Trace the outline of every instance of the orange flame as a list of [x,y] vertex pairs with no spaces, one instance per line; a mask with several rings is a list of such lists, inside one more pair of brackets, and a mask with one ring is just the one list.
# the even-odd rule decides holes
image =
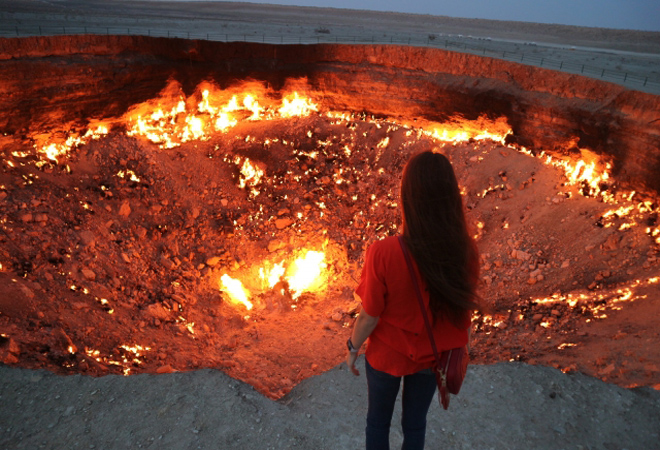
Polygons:
[[322,252],[314,251],[307,251],[306,255],[295,260],[291,268],[292,274],[286,278],[294,299],[299,297],[303,291],[311,289],[319,280],[321,274],[326,265],[324,261],[326,255]]
[[505,117],[501,117],[495,120],[491,120],[485,116],[481,116],[475,120],[471,120],[455,117],[449,122],[442,124],[434,124],[430,125],[431,131],[425,130],[426,134],[440,141],[457,143],[471,140],[490,140],[505,145],[505,141],[508,135],[512,134],[512,130]]
[[[261,183],[261,180],[264,175],[264,171],[257,165],[247,158],[245,158],[241,167],[240,172],[241,176],[239,180],[239,187],[242,188],[250,187],[252,194],[256,196],[260,193],[255,187]],[[235,163],[240,165],[240,158],[236,158]]]
[[259,269],[260,276],[262,280],[264,280],[268,288],[273,288],[282,278],[285,273],[284,262],[282,260],[279,264],[274,264],[272,268],[263,267]]
[[297,117],[302,117],[310,115],[312,111],[317,111],[317,105],[316,105],[307,99],[299,96],[297,92],[294,92],[293,95],[288,96],[283,99],[282,104],[278,111],[282,118]]
[[225,274],[221,276],[221,290],[225,291],[228,295],[230,300],[235,304],[242,304],[249,310],[253,309],[253,304],[249,301],[248,296],[248,292],[243,286],[242,282],[239,280],[231,278],[229,275]]
[[318,106],[310,99],[301,95],[297,91],[286,95],[282,98],[281,105],[277,106],[272,98],[274,94],[259,83],[246,83],[238,88],[224,91],[209,83],[201,83],[190,97],[186,97],[179,83],[172,81],[161,93],[158,98],[135,106],[121,119],[126,122],[129,136],[141,136],[163,148],[172,148],[193,140],[208,140],[215,131],[225,132],[243,121],[265,120],[307,116],[314,111],[318,111]]

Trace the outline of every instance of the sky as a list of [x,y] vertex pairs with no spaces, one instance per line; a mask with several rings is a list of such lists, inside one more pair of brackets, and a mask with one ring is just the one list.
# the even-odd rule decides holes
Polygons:
[[403,1],[387,0],[340,0],[336,1],[310,0],[270,0],[266,1],[248,0],[252,3],[266,3],[286,5],[327,7],[427,14],[457,17],[560,24],[569,25],[652,31],[660,31],[660,0],[407,0]]

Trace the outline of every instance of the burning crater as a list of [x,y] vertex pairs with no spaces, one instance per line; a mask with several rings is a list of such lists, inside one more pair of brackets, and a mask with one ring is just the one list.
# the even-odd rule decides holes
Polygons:
[[475,317],[473,360],[480,362],[518,360],[582,371],[625,386],[656,384],[659,374],[654,317],[660,307],[658,199],[660,159],[657,97],[574,76],[439,50],[382,46],[278,46],[121,37],[80,37],[1,40],[3,102],[0,113],[2,165],[0,176],[0,356],[5,364],[96,375],[218,368],[277,399],[302,380],[337,365],[344,357],[344,341],[360,304],[352,297],[367,244],[398,231],[398,177],[409,155],[431,146],[448,155],[455,167],[482,255],[482,294],[493,306],[489,315]]

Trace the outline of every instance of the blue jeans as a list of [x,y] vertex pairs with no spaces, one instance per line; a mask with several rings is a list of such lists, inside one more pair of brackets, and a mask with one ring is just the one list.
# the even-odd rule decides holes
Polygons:
[[365,360],[368,389],[368,407],[366,433],[366,450],[389,450],[389,432],[395,404],[402,378],[403,378],[402,409],[402,417],[401,421],[404,439],[403,440],[402,450],[420,450],[424,448],[426,428],[426,417],[437,386],[434,374],[428,369],[402,377],[398,377],[376,370]]

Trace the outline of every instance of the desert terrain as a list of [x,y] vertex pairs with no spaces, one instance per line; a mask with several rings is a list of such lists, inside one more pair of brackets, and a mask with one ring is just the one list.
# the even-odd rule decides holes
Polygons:
[[[366,389],[364,377],[353,378],[341,363],[344,341],[358,307],[351,296],[366,243],[397,227],[397,209],[391,206],[404,156],[428,144],[428,136],[403,147],[408,128],[356,118],[340,123],[312,116],[292,122],[275,121],[269,133],[260,135],[247,125],[236,129],[244,144],[228,143],[219,138],[200,144],[183,144],[177,152],[164,153],[147,141],[115,131],[82,147],[68,162],[74,178],[52,164],[35,183],[28,171],[8,170],[3,173],[2,213],[16,225],[3,238],[7,254],[36,253],[35,262],[2,267],[2,366],[0,442],[4,448],[351,448],[362,446]],[[484,296],[493,306],[490,316],[477,319],[473,360],[464,389],[447,412],[434,405],[429,415],[428,447],[485,448],[655,448],[660,432],[660,356],[657,349],[658,251],[641,226],[591,196],[581,196],[583,185],[571,185],[560,171],[500,144],[470,142],[446,147],[464,186],[470,220],[479,226]],[[23,2],[0,2],[0,31],[5,35],[61,27],[119,28],[202,34],[315,42],[334,36],[416,41],[425,46],[443,38],[501,52],[527,53],[657,78],[660,47],[657,33],[521,24],[381,13],[190,2],[125,2],[110,8],[101,2]],[[243,310],[220,300],[215,284],[224,268],[247,272],[254,256],[273,257],[306,245],[321,245],[328,254],[329,292],[302,294],[295,303],[291,295],[262,294],[248,321]],[[268,171],[274,182],[250,186],[260,193],[236,185],[241,178],[235,158],[268,147]],[[387,138],[383,152],[345,154],[338,161],[356,167],[373,157],[387,170],[364,166],[365,178],[345,175],[348,185],[328,186],[339,150],[357,142],[374,151]],[[346,230],[359,222],[353,210],[369,211],[376,224],[366,234]],[[312,152],[320,151],[324,170],[308,172]],[[254,218],[239,213],[267,196]],[[121,340],[138,341],[148,335],[151,353]],[[618,192],[621,207],[637,204],[629,192]],[[250,243],[240,248],[224,243],[227,235]],[[16,165],[25,157],[4,152],[5,161]],[[286,141],[294,142],[303,153],[290,157]],[[295,197],[297,183],[308,187],[308,194]],[[380,205],[368,199],[373,192],[388,200]],[[636,220],[654,220],[642,210]],[[511,200],[526,205],[521,215]],[[538,292],[557,293],[543,301]],[[625,234],[612,233],[612,227],[631,231]],[[552,216],[565,218],[558,224],[547,220]]]

